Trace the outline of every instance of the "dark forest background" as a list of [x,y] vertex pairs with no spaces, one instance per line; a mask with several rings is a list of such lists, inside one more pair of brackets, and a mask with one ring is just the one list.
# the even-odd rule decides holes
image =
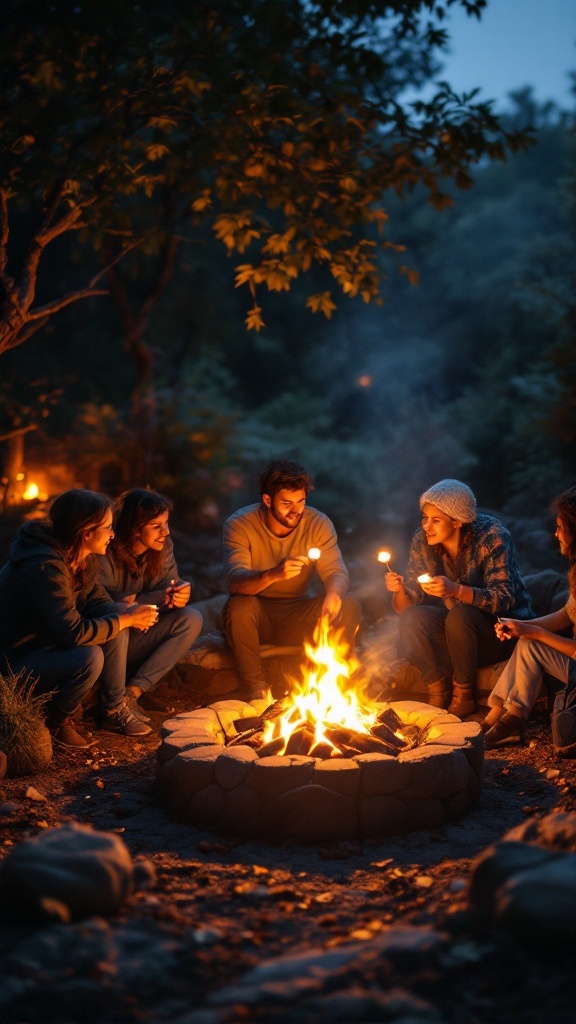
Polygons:
[[[46,472],[51,490],[78,484],[116,494],[129,485],[150,485],[175,499],[177,523],[184,529],[219,529],[224,517],[237,506],[256,499],[258,474],[268,460],[283,454],[303,461],[317,480],[312,502],[332,516],[343,536],[403,546],[417,522],[419,493],[439,478],[450,475],[469,482],[483,508],[494,510],[514,525],[516,541],[536,569],[550,563],[546,510],[553,495],[576,482],[576,272],[574,116],[550,104],[537,105],[529,89],[511,96],[501,122],[509,131],[529,128],[535,143],[496,162],[486,156],[470,169],[472,188],[445,187],[454,204],[436,210],[419,183],[405,196],[386,195],[386,210],[412,271],[408,275],[385,250],[378,258],[383,280],[381,306],[343,295],[329,321],[305,307],[302,281],[265,297],[265,325],[258,333],[247,331],[245,298],[234,286],[236,263],[208,225],[181,224],[172,252],[142,246],[124,256],[102,284],[107,293],[68,305],[22,344],[2,355],[0,370],[0,435],[26,426],[24,463],[27,480]],[[42,268],[39,291],[47,296],[85,280],[98,268],[98,257],[77,236],[58,238]],[[11,228],[14,261],[29,230],[31,213],[21,206]],[[134,319],[153,293],[144,329],[137,333]],[[7,487],[8,445],[0,442],[0,458]],[[312,266],[308,274],[323,291],[325,272]]]

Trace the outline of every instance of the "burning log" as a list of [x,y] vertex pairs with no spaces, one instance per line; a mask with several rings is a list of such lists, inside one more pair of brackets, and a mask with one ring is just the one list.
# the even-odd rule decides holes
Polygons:
[[396,749],[400,750],[405,747],[405,742],[402,736],[398,736],[395,732],[391,730],[387,723],[381,722],[373,726],[372,726],[370,731],[372,735],[395,747]]
[[285,743],[284,737],[278,737],[261,746],[258,750],[258,757],[262,758],[264,757],[273,756],[280,753],[283,750]]
[[287,699],[283,697],[269,705],[260,715],[237,719],[233,723],[237,733],[244,733],[249,731],[260,730],[263,728],[264,722],[272,720],[280,715],[286,710],[287,704]]
[[328,760],[333,756],[340,756],[339,751],[336,750],[331,744],[323,742],[318,742],[310,751],[310,756],[324,760]]
[[237,733],[244,733],[250,731],[257,731],[263,729],[263,720],[262,716],[253,716],[248,718],[238,719],[233,722],[235,728]]
[[403,727],[402,721],[394,709],[389,707],[384,709],[378,716],[377,721],[380,723],[385,723],[393,733],[397,731],[402,731]]
[[285,754],[290,754],[307,755],[313,746],[315,739],[314,731],[305,725],[304,726],[294,730],[289,737],[286,745]]
[[325,733],[328,739],[342,749],[342,745],[355,749],[355,753],[369,753],[374,752],[394,756],[398,754],[398,748],[372,735],[343,727],[325,727]]

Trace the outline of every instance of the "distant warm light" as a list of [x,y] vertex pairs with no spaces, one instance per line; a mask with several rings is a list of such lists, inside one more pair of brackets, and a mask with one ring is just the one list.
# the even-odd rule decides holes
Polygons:
[[367,388],[371,386],[373,382],[373,378],[369,375],[362,375],[357,378],[357,383],[359,387]]
[[39,497],[39,489],[37,483],[29,483],[22,495],[24,500],[33,500]]
[[423,583],[428,583],[432,582],[432,578],[428,573],[424,573],[418,577],[418,582],[422,584]]
[[315,562],[319,560],[321,556],[321,549],[313,547],[308,550],[308,557],[310,561]]
[[19,482],[25,479],[25,474],[22,472],[21,472],[16,475],[15,480]]

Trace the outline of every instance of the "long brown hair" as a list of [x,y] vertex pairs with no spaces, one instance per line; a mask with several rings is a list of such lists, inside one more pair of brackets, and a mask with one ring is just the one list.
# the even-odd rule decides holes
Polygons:
[[146,550],[138,564],[132,550],[143,526],[156,517],[172,510],[173,504],[170,499],[156,492],[138,488],[124,492],[114,503],[114,537],[110,546],[114,555],[118,561],[125,564],[132,576],[138,576],[142,570],[147,579],[151,580],[161,572],[165,556],[164,551]]
[[568,548],[567,555],[570,565],[568,579],[571,595],[576,599],[576,486],[570,488],[554,499],[551,505],[551,512],[556,518],[561,520],[564,530]]
[[64,549],[66,562],[71,565],[76,562],[83,540],[83,531],[100,526],[104,521],[108,512],[112,507],[111,499],[100,493],[82,489],[70,489],[54,499],[47,515],[47,523],[53,535]]

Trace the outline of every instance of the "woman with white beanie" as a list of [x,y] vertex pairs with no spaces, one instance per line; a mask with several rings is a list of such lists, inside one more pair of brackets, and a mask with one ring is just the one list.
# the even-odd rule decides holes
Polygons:
[[476,711],[476,668],[510,657],[516,640],[498,640],[494,627],[499,616],[512,613],[517,620],[533,618],[529,595],[519,572],[516,550],[508,531],[496,518],[477,512],[475,495],[467,485],[455,479],[443,479],[421,494],[422,525],[413,536],[405,578],[394,572],[385,573],[386,586],[393,596],[393,605],[399,616],[399,650],[402,655],[419,669],[429,691],[429,703],[463,717]]

